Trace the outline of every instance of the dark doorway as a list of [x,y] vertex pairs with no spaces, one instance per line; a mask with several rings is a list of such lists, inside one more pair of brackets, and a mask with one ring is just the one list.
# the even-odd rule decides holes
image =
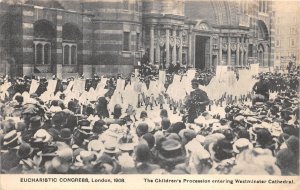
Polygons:
[[210,38],[206,36],[201,36],[197,35],[196,37],[195,46],[195,68],[203,70],[204,68],[205,70],[205,66],[209,64],[209,55],[210,51],[209,44],[209,40]]

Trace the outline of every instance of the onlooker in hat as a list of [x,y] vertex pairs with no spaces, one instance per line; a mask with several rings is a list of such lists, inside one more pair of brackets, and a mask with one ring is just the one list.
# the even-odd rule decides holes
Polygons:
[[61,129],[59,137],[62,142],[66,143],[66,144],[71,146],[73,143],[73,135],[70,129],[66,128],[62,128],[64,129]]
[[95,121],[93,125],[92,132],[93,133],[89,139],[90,141],[92,140],[99,139],[99,137],[102,133],[108,129],[108,127],[106,125],[105,121],[101,120],[96,120],[98,121]]
[[294,154],[292,151],[287,148],[283,148],[285,149],[281,149],[278,153],[277,151],[276,159],[276,163],[280,169],[281,171],[281,175],[287,176],[292,175],[299,175],[299,163],[297,157],[299,157],[299,156]]
[[158,162],[161,168],[163,168],[169,172],[173,170],[177,164],[184,163],[186,159],[186,155],[181,144],[177,141],[172,139],[167,139],[161,142],[161,146],[158,153]]
[[147,143],[142,143],[138,144],[135,150],[134,156],[135,154],[135,160],[136,164],[137,172],[141,174],[151,174],[153,170],[158,169],[159,167],[158,165],[150,164],[151,154],[150,150]]
[[9,171],[11,168],[16,167],[19,163],[20,159],[17,155],[17,151],[19,148],[20,140],[19,142],[20,133],[16,133],[18,132],[15,130],[13,130],[4,135],[3,144],[3,149],[6,150],[5,152],[1,154],[1,173],[5,173]]
[[29,142],[30,140],[37,131],[38,130],[40,129],[42,125],[41,121],[41,117],[39,116],[35,116],[31,118],[30,119],[30,124],[28,129],[22,132],[22,140],[26,142]]
[[108,104],[108,100],[107,97],[100,97],[97,102],[96,107],[96,112],[99,116],[99,117],[103,119],[104,118],[108,118],[109,116],[108,107],[107,109]]

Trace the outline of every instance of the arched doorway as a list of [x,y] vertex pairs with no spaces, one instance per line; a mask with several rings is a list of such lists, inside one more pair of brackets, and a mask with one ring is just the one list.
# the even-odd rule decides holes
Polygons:
[[54,51],[56,48],[56,41],[55,43],[56,35],[56,30],[55,30],[53,25],[50,21],[46,20],[40,20],[34,23],[34,38],[33,42],[34,56],[34,61],[35,67],[34,72],[37,73],[52,73],[54,69],[55,61],[55,55],[56,51]]
[[78,72],[79,64],[82,60],[81,54],[82,48],[82,34],[78,27],[75,25],[71,23],[67,23],[63,25],[62,30],[62,39],[63,59],[63,65],[66,70],[67,68],[67,72],[72,73]]
[[263,66],[264,62],[264,48],[262,44],[259,44],[258,48],[257,52],[258,50],[258,61],[260,66]]
[[269,42],[269,33],[268,29],[266,25],[263,20],[259,20],[257,21],[258,31],[258,45],[257,49],[258,53],[258,60],[261,67],[267,67],[270,65],[269,62],[270,53]]

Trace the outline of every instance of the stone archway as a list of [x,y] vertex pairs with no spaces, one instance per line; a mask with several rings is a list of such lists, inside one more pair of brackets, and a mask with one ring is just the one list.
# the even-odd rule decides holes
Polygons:
[[33,60],[34,64],[34,72],[37,73],[53,73],[55,66],[56,60],[55,62],[56,50],[56,31],[54,26],[50,21],[46,20],[42,19],[44,20],[39,20],[34,23],[34,30],[33,34],[34,38],[33,40],[34,58]]

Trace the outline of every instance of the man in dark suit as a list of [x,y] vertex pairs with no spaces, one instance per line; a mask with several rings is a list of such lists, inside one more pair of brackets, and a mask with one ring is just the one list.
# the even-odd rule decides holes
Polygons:
[[192,82],[192,89],[193,87],[194,91],[192,91],[186,100],[185,105],[188,115],[188,123],[193,123],[196,118],[202,113],[206,110],[206,106],[208,105],[210,101],[208,97],[206,92],[200,89],[199,88],[199,82],[195,79],[193,79]]

